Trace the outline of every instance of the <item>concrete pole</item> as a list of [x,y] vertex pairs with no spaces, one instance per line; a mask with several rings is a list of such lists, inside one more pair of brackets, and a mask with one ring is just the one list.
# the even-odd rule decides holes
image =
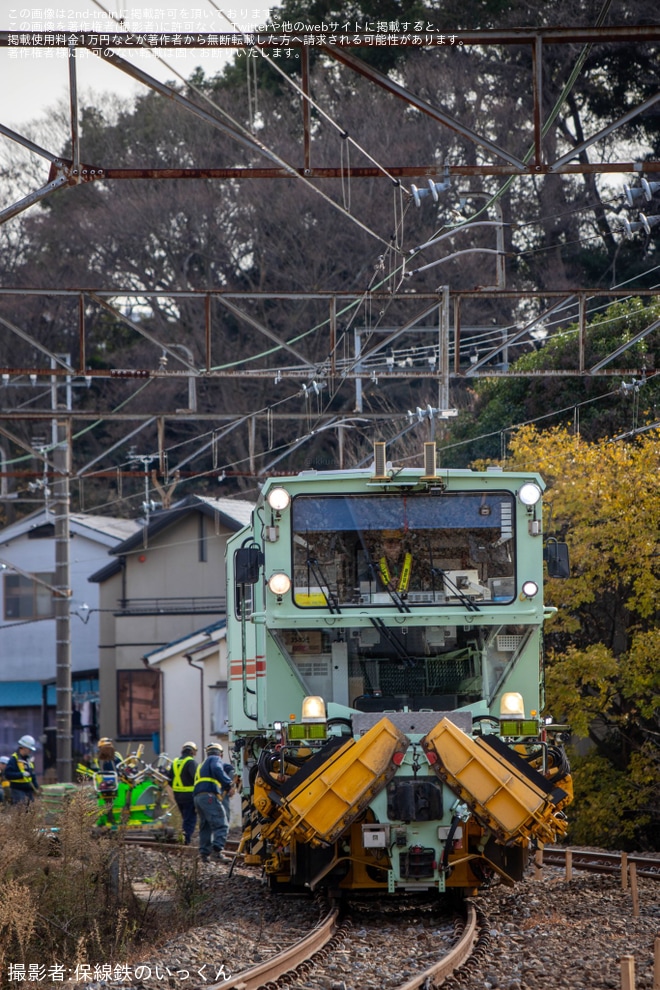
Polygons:
[[449,319],[450,297],[449,285],[438,287],[442,294],[442,300],[440,308],[439,350],[438,406],[441,414],[449,409],[449,335],[450,323]]
[[71,444],[70,439],[71,419],[58,417],[56,421],[57,445],[53,452],[53,459],[56,469],[53,486],[53,507],[55,534],[55,586],[58,593],[55,598],[56,640],[56,708],[57,778],[59,783],[71,783],[73,778],[72,755],[72,682],[70,626],[70,566],[69,557]]

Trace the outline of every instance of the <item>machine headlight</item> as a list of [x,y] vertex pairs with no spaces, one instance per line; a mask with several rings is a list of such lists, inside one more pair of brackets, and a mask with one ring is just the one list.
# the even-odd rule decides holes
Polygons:
[[285,509],[289,506],[291,499],[290,494],[283,487],[275,487],[267,494],[267,501],[270,507],[275,511],[281,511]]
[[304,723],[318,723],[326,721],[325,700],[320,696],[308,696],[303,699],[302,706],[302,712],[301,721]]
[[522,485],[518,492],[518,496],[522,504],[530,507],[536,505],[540,499],[542,494],[541,490],[537,484],[531,482],[527,482]]
[[500,718],[509,718],[514,717],[525,718],[524,700],[521,694],[517,692],[507,692],[502,695],[500,706]]
[[276,572],[268,579],[268,586],[271,592],[279,597],[280,597],[289,592],[291,585],[291,579],[285,572]]
[[535,581],[528,580],[523,583],[522,588],[522,595],[526,598],[531,599],[537,595],[539,591],[539,588]]

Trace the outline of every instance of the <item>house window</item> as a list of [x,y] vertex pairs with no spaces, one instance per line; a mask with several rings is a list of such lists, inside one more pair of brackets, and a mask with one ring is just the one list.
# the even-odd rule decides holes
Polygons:
[[117,686],[118,708],[117,717],[118,737],[133,739],[149,739],[160,730],[160,675],[158,671],[148,670],[118,670],[117,675]]
[[227,683],[219,683],[210,687],[210,711],[211,735],[226,735],[228,731],[228,716]]
[[55,614],[55,602],[51,590],[43,584],[53,585],[56,574],[48,572],[35,573],[34,576],[38,581],[22,574],[14,573],[5,573],[4,578],[4,616],[6,620],[53,618]]
[[208,558],[206,526],[206,520],[203,514],[199,513],[198,516],[198,556],[199,562],[206,562]]

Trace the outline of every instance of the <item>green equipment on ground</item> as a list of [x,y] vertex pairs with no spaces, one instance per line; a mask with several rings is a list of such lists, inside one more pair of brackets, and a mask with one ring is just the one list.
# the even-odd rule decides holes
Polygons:
[[111,829],[162,826],[171,814],[172,804],[168,790],[169,780],[167,774],[171,765],[171,759],[164,753],[160,754],[154,765],[144,763],[142,756],[143,747],[139,746],[136,751],[117,763],[114,770],[101,770],[94,766],[78,765],[77,772],[84,781],[91,781],[96,795],[99,814],[96,823],[97,827],[106,827]]

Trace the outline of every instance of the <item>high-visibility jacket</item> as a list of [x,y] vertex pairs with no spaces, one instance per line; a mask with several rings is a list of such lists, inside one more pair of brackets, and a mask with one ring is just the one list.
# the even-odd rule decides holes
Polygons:
[[396,592],[404,593],[408,590],[413,562],[411,553],[406,552],[404,556],[403,562],[400,573],[391,574],[388,562],[385,557],[381,557],[379,563],[379,572],[383,583],[385,587],[389,587],[391,583],[396,583]]
[[229,791],[233,782],[231,777],[228,776],[224,769],[223,764],[218,756],[209,756],[198,768],[195,775],[194,795],[206,792],[213,792],[221,795],[223,791]]
[[5,779],[9,781],[10,788],[24,792],[35,793],[39,787],[36,776],[35,766],[32,760],[28,757],[23,757],[16,752],[13,753],[5,767]]
[[176,793],[192,793],[194,789],[195,777],[197,769],[197,764],[193,757],[189,755],[177,758],[172,761],[171,772],[171,782],[172,790]]

